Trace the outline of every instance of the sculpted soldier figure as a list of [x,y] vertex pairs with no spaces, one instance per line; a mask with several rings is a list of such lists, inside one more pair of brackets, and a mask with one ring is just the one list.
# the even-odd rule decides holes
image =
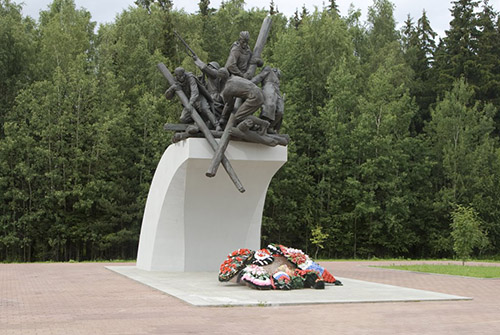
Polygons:
[[[229,114],[233,111],[236,98],[244,99],[244,101],[235,113],[235,123],[236,125],[255,112],[262,106],[264,99],[261,89],[249,80],[241,77],[235,76],[229,77],[229,73],[226,68],[222,68],[217,71],[223,85],[223,89],[221,94],[224,100],[225,104],[224,110],[222,116],[221,124],[225,123]],[[267,121],[256,118],[252,118],[253,123],[259,123],[266,131],[269,124]]]
[[225,66],[231,75],[247,78],[251,75],[247,71],[250,64],[254,62],[261,66],[263,61],[259,59],[252,59],[252,52],[249,46],[248,46],[250,35],[248,31],[241,31],[238,42],[234,42],[231,48],[230,53],[226,62]]
[[[193,74],[189,72],[185,72],[184,68],[179,67],[174,70],[176,84],[171,86],[165,91],[165,97],[170,101],[175,95],[175,90],[182,90],[189,99],[189,105],[195,108],[203,116],[210,121],[213,127],[217,127],[218,123],[214,115],[210,110],[210,107],[205,97],[201,95],[198,88],[198,84]],[[180,119],[181,123],[193,123],[190,110],[187,108],[183,108]]]
[[251,81],[256,84],[261,83],[264,97],[264,103],[260,117],[270,122],[270,126],[267,132],[273,133],[277,133],[281,125],[284,112],[284,104],[280,89],[280,78],[281,74],[279,69],[266,66],[259,75],[255,76]]
[[221,95],[221,80],[218,76],[218,71],[220,66],[217,62],[213,61],[206,64],[202,61],[196,56],[194,58],[194,62],[203,73],[205,78],[205,86],[213,101],[215,110],[221,113],[224,104]]

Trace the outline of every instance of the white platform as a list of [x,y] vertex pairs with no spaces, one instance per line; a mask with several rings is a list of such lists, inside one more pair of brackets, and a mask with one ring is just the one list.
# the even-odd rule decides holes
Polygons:
[[226,155],[246,190],[243,194],[238,191],[221,165],[215,177],[209,178],[205,176],[214,152],[205,139],[192,138],[169,146],[161,158],[154,176],[149,192],[142,224],[138,250],[137,267],[142,270],[179,272],[196,271],[217,271],[229,252],[241,248],[260,249],[260,240],[262,213],[267,190],[272,177],[287,160],[287,148],[282,146],[270,147],[259,144],[231,141],[226,151]]
[[256,290],[242,285],[227,283],[220,283],[217,278],[218,274],[214,272],[189,272],[185,273],[151,272],[138,269],[134,266],[107,266],[108,269],[180,299],[195,306],[252,306],[314,304],[353,303],[398,302],[464,300],[471,300],[472,298],[446,294],[435,292],[337,277],[345,286],[327,285],[324,290],[304,289],[287,291],[271,290]]

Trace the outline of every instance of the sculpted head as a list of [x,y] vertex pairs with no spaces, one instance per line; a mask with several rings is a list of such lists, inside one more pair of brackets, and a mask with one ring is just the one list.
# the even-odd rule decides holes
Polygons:
[[211,61],[213,62],[209,62],[208,65],[209,66],[214,69],[218,70],[220,67],[219,63],[215,62],[217,61]]
[[174,73],[175,77],[178,82],[183,82],[185,79],[185,72],[184,68],[180,67],[177,67],[174,71]]
[[249,39],[250,39],[250,35],[248,31],[241,31],[239,37],[239,43],[241,47],[245,49],[246,48],[248,47]]

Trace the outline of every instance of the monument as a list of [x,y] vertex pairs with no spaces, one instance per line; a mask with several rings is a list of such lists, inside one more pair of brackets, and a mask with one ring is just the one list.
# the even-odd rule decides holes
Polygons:
[[[177,96],[183,106],[179,124],[166,124],[164,129],[174,131],[173,144],[167,148],[158,165],[148,195],[141,230],[137,260],[137,268],[150,271],[190,272],[203,271],[217,271],[222,260],[232,251],[239,248],[260,249],[261,220],[266,193],[272,177],[287,160],[288,136],[279,134],[283,109],[283,100],[279,91],[279,70],[266,67],[258,76],[254,76],[258,66],[262,66],[261,54],[271,27],[271,20],[268,16],[263,23],[253,51],[248,46],[250,37],[248,32],[242,31],[237,42],[232,45],[225,67],[220,67],[217,62],[203,63],[181,36],[176,33],[197,66],[210,78],[204,81],[180,67],[175,69],[174,74],[162,63],[158,64],[159,69],[170,85],[164,95],[168,100]],[[227,173],[216,173],[221,163]],[[262,109],[260,116],[253,115]]]

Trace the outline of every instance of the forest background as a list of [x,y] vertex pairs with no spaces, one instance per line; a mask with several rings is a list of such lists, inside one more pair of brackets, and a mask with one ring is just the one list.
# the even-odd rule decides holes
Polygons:
[[402,30],[396,30],[393,4],[387,0],[374,0],[363,23],[360,11],[352,8],[346,16],[340,16],[334,0],[312,13],[304,9],[287,18],[276,10],[272,0],[268,9],[244,10],[244,0],[227,0],[215,11],[208,0],[199,0],[199,12],[190,14],[172,9],[172,0],[139,0],[112,23],[96,26],[87,10],[75,8],[74,0],[54,0],[36,21],[21,14],[21,6],[10,0],[0,0],[0,261],[55,261],[135,258],[145,200],[158,161],[170,141],[171,134],[162,131],[164,122],[177,122],[181,109],[179,101],[168,101],[162,96],[168,85],[155,66],[162,61],[171,69],[180,66],[200,74],[173,34],[174,27],[205,62],[214,61],[224,64],[230,47],[242,29],[250,31],[252,47],[265,15],[273,17],[273,26],[263,54],[264,63],[282,69],[281,91],[285,94],[285,115],[282,133],[290,134],[289,160],[272,180],[266,199],[262,229],[262,244],[276,242],[302,249],[316,256],[332,258],[452,257],[452,218],[464,210],[476,217],[486,237],[474,251],[476,257],[500,255],[500,16],[487,1],[459,0],[452,2],[452,21],[445,35],[438,39],[424,11],[419,19],[408,18]]

